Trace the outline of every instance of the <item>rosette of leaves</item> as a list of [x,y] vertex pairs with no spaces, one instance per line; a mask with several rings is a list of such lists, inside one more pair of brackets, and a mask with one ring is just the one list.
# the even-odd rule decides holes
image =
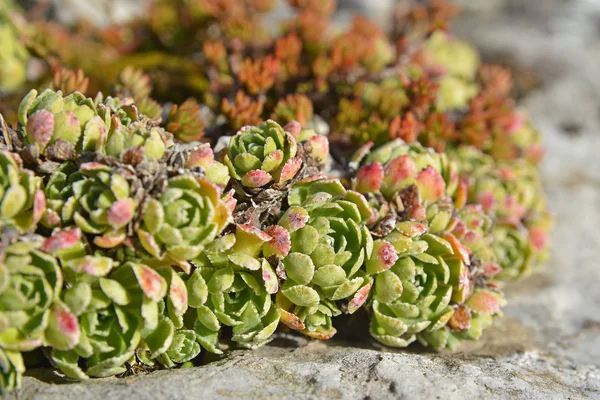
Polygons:
[[273,120],[268,120],[257,126],[247,126],[242,128],[231,140],[224,156],[224,162],[229,168],[231,177],[247,188],[260,188],[270,183],[281,184],[288,182],[294,178],[302,166],[302,160],[297,155],[298,147],[296,139],[288,132]]
[[420,50],[424,65],[429,68],[434,68],[439,75],[439,90],[436,104],[439,110],[443,111],[455,109],[465,108],[470,100],[478,94],[480,88],[475,82],[480,63],[479,56],[474,48],[465,42],[455,39],[451,39],[447,33],[437,30],[425,42]]
[[[384,234],[387,230],[385,222],[402,215],[410,218],[417,217],[422,219],[427,210],[417,199],[410,199],[414,203],[409,206],[402,205],[418,191],[422,199],[431,199],[438,200],[445,194],[450,196],[456,191],[459,181],[458,169],[455,163],[451,162],[444,153],[439,153],[415,143],[408,145],[399,138],[371,151],[372,143],[368,143],[357,151],[350,164],[351,168],[358,168],[352,184],[355,190],[365,195],[376,212],[370,222],[381,222],[377,229]],[[439,221],[443,225],[445,221]],[[363,165],[359,168],[361,161]]]
[[205,178],[197,178],[188,172],[167,179],[159,193],[145,199],[142,207],[139,227],[136,231],[140,244],[151,257],[176,263],[186,262],[198,257],[206,245],[221,233],[231,218],[231,209],[222,197],[222,188]]
[[191,310],[188,314],[190,302],[195,305],[194,300],[203,293],[203,287],[194,281],[190,281],[191,275],[183,272],[177,272],[170,266],[163,266],[155,269],[164,279],[167,285],[167,292],[165,300],[159,304],[159,322],[157,327],[149,336],[145,336],[136,351],[137,360],[147,366],[154,366],[157,362],[161,365],[168,368],[187,363],[196,357],[201,351],[200,340],[193,329],[193,322],[189,322],[196,316]]
[[150,97],[153,88],[150,77],[141,70],[129,65],[120,72],[117,81],[114,86],[114,92],[119,98],[128,99],[132,99],[135,103],[140,113],[149,118],[159,120],[162,116],[162,106]]
[[480,204],[465,204],[464,199],[461,194],[466,184],[461,182],[454,200],[455,209],[454,216],[451,227],[452,233],[464,246],[468,248],[471,255],[484,263],[480,266],[485,270],[486,277],[491,278],[501,271],[501,267],[493,250],[493,245],[496,243],[493,235],[494,225],[494,220],[483,208]]
[[388,131],[391,121],[400,114],[409,103],[409,99],[407,91],[401,80],[397,78],[387,78],[379,82],[361,81],[353,86],[354,97],[344,95],[340,96],[339,105],[339,111],[336,115],[336,129],[346,135],[350,136],[354,142],[361,144],[372,141],[378,144],[382,144],[388,141],[389,135]]
[[21,376],[25,369],[21,356],[21,352],[31,351],[43,346],[66,351],[72,349],[79,343],[80,337],[78,321],[75,315],[61,299],[63,284],[63,272],[55,255],[59,249],[69,250],[77,246],[80,239],[80,231],[57,233],[45,240],[37,236],[23,236],[9,243],[5,242],[0,249],[0,392],[10,391],[20,386]]
[[18,114],[20,126],[20,133],[23,139],[23,149],[21,153],[26,163],[37,163],[38,158],[42,156],[54,161],[64,161],[74,158],[77,153],[100,150],[106,141],[108,130],[111,124],[110,115],[100,113],[94,101],[78,92],[65,96],[59,91],[53,91],[48,89],[40,94],[35,90],[31,90],[23,99],[19,107]]
[[310,99],[306,96],[302,94],[290,94],[283,98],[279,99],[272,113],[272,118],[287,123],[294,121],[298,121],[300,124],[305,126],[312,122],[314,116],[313,105]]
[[[416,145],[410,146],[397,142],[386,145],[367,156],[366,161],[383,160],[365,164],[358,170],[354,185],[357,190],[370,196],[373,205],[386,209],[385,218],[373,226],[375,236],[382,237],[374,242],[373,256],[366,262],[366,272],[375,276],[372,303],[371,335],[385,345],[404,348],[417,339],[436,348],[453,347],[456,343],[451,340],[454,329],[449,323],[457,307],[468,303],[475,287],[486,288],[488,277],[498,272],[493,258],[482,259],[478,257],[494,257],[489,250],[491,243],[491,220],[480,207],[463,208],[466,195],[462,186],[455,203],[450,196],[458,189],[457,167],[444,156]],[[458,331],[466,338],[471,325],[467,320]],[[499,312],[499,300],[495,308],[486,315],[491,317]]]
[[189,99],[179,105],[173,105],[169,112],[166,127],[169,132],[173,133],[174,137],[178,140],[186,143],[200,140],[204,135],[204,122],[201,115],[202,110],[199,104],[193,99]]
[[77,321],[60,299],[63,282],[63,275],[57,259],[49,252],[53,249],[50,245],[58,236],[50,238],[45,242],[31,235],[0,249],[0,274],[2,278],[0,288],[0,347],[8,351],[29,351],[44,345],[64,349],[71,349],[78,342]]
[[228,234],[217,239],[207,246],[203,253],[193,262],[197,267],[188,282],[188,289],[191,293],[192,287],[196,287],[190,305],[195,311],[197,318],[193,325],[203,347],[212,352],[219,352],[218,337],[222,326],[232,327],[232,340],[243,348],[257,348],[269,342],[279,322],[280,314],[271,297],[278,289],[277,277],[270,263],[260,255],[264,244],[273,238],[259,229],[246,225],[238,225],[235,233]]
[[[51,229],[63,226],[63,220],[66,225],[73,224],[72,217],[73,212],[71,211],[76,204],[76,200],[73,196],[73,183],[84,179],[82,175],[75,164],[71,162],[64,162],[51,174],[44,188],[46,203],[46,207],[40,220],[40,224],[47,228]],[[63,218],[63,207],[65,202],[70,199],[70,206],[64,211],[68,211],[67,215]]]
[[76,71],[66,68],[60,68],[55,71],[52,82],[52,89],[59,90],[68,95],[74,92],[80,92],[85,94],[88,88],[89,82],[89,78],[85,76],[83,70],[79,69]]
[[134,219],[139,204],[130,182],[124,175],[114,168],[98,162],[82,163],[77,170],[71,163],[64,163],[60,169],[50,176],[47,187],[48,206],[42,222],[48,227],[76,225],[84,232],[92,236],[94,244],[102,248],[112,248],[122,243],[128,235],[127,227]]
[[549,245],[548,234],[552,224],[543,193],[539,172],[536,167],[524,160],[515,160],[511,162],[497,162],[491,157],[472,147],[457,148],[452,154],[461,168],[461,172],[470,178],[470,184],[468,188],[468,202],[481,204],[483,208],[495,221],[493,232],[495,239],[493,247],[498,262],[502,268],[498,278],[504,280],[515,280],[526,276],[545,260]]
[[77,92],[64,97],[61,91],[48,90],[38,95],[36,90],[30,91],[23,99],[19,107],[20,133],[23,139],[23,147],[21,154],[27,164],[36,164],[43,158],[60,162],[76,158],[84,152],[101,152],[110,156],[119,157],[128,149],[143,148],[146,158],[161,159],[167,148],[172,145],[171,135],[158,126],[156,122],[138,113],[137,106],[130,104],[125,104],[117,98],[102,99],[100,95],[95,101]]
[[87,255],[74,258],[71,252],[62,256],[66,280],[70,284],[61,297],[77,317],[79,324],[80,341],[72,350],[53,349],[51,356],[53,363],[64,373],[71,378],[82,380],[92,377],[102,377],[115,375],[126,371],[126,363],[134,357],[136,350],[142,341],[149,350],[152,358],[158,357],[169,349],[173,339],[173,324],[161,313],[164,309],[163,298],[167,295],[168,283],[157,271],[143,264],[128,262],[120,266],[110,258],[97,255]]
[[369,259],[373,250],[373,240],[365,223],[372,214],[365,198],[357,192],[346,190],[339,180],[315,176],[302,180],[293,186],[288,196],[289,207],[280,218],[278,224],[268,228],[265,232],[273,237],[264,247],[263,252],[266,257],[276,257],[280,259],[283,283],[276,300],[281,312],[281,321],[289,327],[315,338],[328,339],[336,333],[331,319],[343,312],[352,313],[364,303],[372,285],[372,279],[364,268],[364,261]]
[[46,206],[46,200],[42,186],[42,182],[41,178],[37,177],[30,171],[22,169],[20,165],[16,162],[18,156],[5,150],[0,150],[0,228],[15,228],[23,233],[34,230],[38,222],[41,218]]
[[501,309],[506,302],[502,293],[496,288],[491,285],[489,287],[475,288],[474,291],[464,303],[465,304],[453,305],[454,312],[447,325],[446,329],[441,329],[433,331],[428,331],[418,336],[418,340],[425,345],[430,345],[436,349],[448,348],[453,351],[463,340],[478,340],[481,336],[484,329],[492,325],[495,318],[501,314]]
[[[232,129],[240,129],[245,126],[250,125],[258,125],[263,119],[261,117],[265,104],[264,98],[255,99],[247,95],[241,90],[239,90],[233,99],[227,98],[222,98],[220,106],[221,111],[227,120]],[[205,101],[209,105],[212,99],[206,98]]]
[[475,98],[470,101],[468,109],[457,121],[457,136],[462,144],[472,145],[490,155],[496,160],[500,161],[525,159],[534,164],[538,164],[543,157],[544,152],[540,137],[540,132],[535,129],[524,113],[516,109],[514,99],[509,96],[513,85],[510,71],[495,65],[483,65],[479,72],[479,81],[481,89]]

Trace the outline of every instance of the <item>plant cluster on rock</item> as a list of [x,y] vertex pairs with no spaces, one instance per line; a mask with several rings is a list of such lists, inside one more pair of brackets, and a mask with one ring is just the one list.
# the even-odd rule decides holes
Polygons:
[[218,354],[233,346],[254,349],[270,341],[277,329],[293,329],[312,338],[328,339],[336,334],[336,317],[364,310],[371,337],[387,346],[404,347],[416,341],[436,349],[454,349],[463,341],[477,339],[502,311],[504,283],[525,277],[547,259],[551,221],[544,198],[537,166],[543,155],[539,134],[511,97],[511,72],[499,66],[482,64],[476,49],[448,34],[448,23],[456,9],[440,0],[395,10],[391,32],[360,16],[344,27],[334,25],[334,0],[288,0],[295,16],[269,29],[273,0],[155,0],[144,17],[125,24],[98,28],[81,22],[69,27],[28,16],[9,3],[0,7],[0,152],[0,386],[2,394],[19,388],[26,363],[44,356],[65,375],[77,380],[194,365],[203,351]]

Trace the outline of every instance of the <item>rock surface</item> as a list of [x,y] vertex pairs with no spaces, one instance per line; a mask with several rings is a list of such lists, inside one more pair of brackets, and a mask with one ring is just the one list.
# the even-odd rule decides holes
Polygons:
[[[486,333],[481,341],[464,347],[459,354],[435,354],[423,349],[404,351],[382,350],[370,341],[358,341],[351,337],[338,337],[328,343],[305,340],[294,335],[282,334],[271,344],[255,352],[234,351],[227,357],[193,369],[156,372],[124,379],[111,378],[71,384],[46,371],[33,371],[25,380],[19,399],[111,399],[256,398],[325,399],[348,398],[440,398],[444,399],[485,398],[561,399],[600,398],[600,160],[600,15],[600,3],[590,0],[489,0],[478,2],[459,0],[466,12],[454,23],[454,32],[479,46],[486,59],[507,64],[518,72],[517,84],[523,89],[521,102],[543,133],[547,151],[543,172],[550,205],[555,214],[554,249],[551,261],[542,271],[507,290],[508,304],[505,317]],[[340,0],[341,5],[361,10],[361,1]],[[385,15],[386,0],[377,7],[377,16]],[[366,327],[357,326],[355,337]]]

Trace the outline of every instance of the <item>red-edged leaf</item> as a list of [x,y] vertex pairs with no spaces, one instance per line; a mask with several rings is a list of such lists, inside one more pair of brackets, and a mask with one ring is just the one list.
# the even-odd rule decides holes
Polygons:
[[301,331],[305,329],[305,325],[296,315],[282,309],[280,309],[280,322],[282,323],[291,329]]
[[110,171],[111,169],[110,167],[104,164],[96,162],[87,162],[89,163],[84,163],[80,165],[80,171],[83,173],[87,172],[100,171]]
[[308,330],[303,330],[302,333],[312,338],[322,340],[328,340],[332,338],[337,332],[336,328],[331,328],[331,330],[327,332],[312,331]]
[[445,189],[445,183],[443,178],[437,170],[431,166],[429,166],[417,174],[416,184],[419,189],[419,192],[423,200],[430,202],[436,201],[443,196]]
[[144,265],[138,264],[132,266],[140,287],[146,296],[154,301],[159,301],[165,296],[167,288],[167,283],[158,272]]
[[466,265],[470,265],[470,250],[461,243],[454,235],[450,234],[445,234],[441,236],[450,243],[454,251],[455,255],[459,256],[460,260]]
[[483,291],[475,293],[467,300],[466,305],[473,311],[479,314],[487,316],[496,314],[500,309],[500,305],[495,295],[489,292]]
[[459,331],[457,332],[467,331],[470,327],[471,318],[471,314],[468,308],[463,305],[459,305],[457,309],[455,310],[453,315],[448,323],[448,327],[453,331]]
[[237,226],[239,230],[243,231],[244,233],[249,234],[254,236],[258,239],[264,242],[269,242],[272,238],[269,234],[253,226],[246,224],[238,224]]
[[27,133],[30,139],[31,140],[45,147],[51,140],[55,125],[53,114],[46,110],[39,110],[29,117],[27,121],[26,128]]
[[381,240],[374,241],[372,257],[366,262],[366,269],[369,274],[376,274],[388,270],[394,265],[398,258],[398,255],[393,245],[386,241]]
[[265,248],[264,251],[269,255],[274,254],[280,257],[284,257],[290,252],[291,246],[291,237],[289,231],[283,227],[278,225],[274,225],[269,227],[264,231],[272,238],[269,242],[265,244]]
[[244,186],[255,188],[262,187],[268,183],[272,180],[272,176],[268,173],[264,171],[260,170],[253,170],[248,172],[242,177],[241,182]]
[[374,282],[369,282],[369,283],[357,291],[354,295],[353,299],[348,303],[347,311],[348,315],[353,313],[361,307],[365,303],[372,288]]
[[496,275],[502,271],[502,267],[499,264],[491,262],[486,262],[483,267],[484,269],[485,275],[488,277],[492,277]]
[[311,152],[311,157],[315,160],[319,162],[319,164],[324,164],[326,161],[329,154],[329,142],[326,136],[314,136],[307,140],[310,144]]
[[233,214],[235,208],[237,204],[237,199],[234,198],[235,191],[236,190],[232,189],[224,195],[222,199],[226,206],[226,207],[230,214]]
[[357,173],[356,180],[356,186],[355,190],[361,193],[375,193],[380,191],[381,186],[384,175],[384,172],[382,164],[378,162],[373,163],[365,165],[359,169]]
[[93,241],[96,246],[103,248],[113,248],[121,244],[126,239],[127,235],[123,232],[117,232],[95,237]]
[[298,121],[294,120],[293,120],[287,124],[283,127],[284,131],[288,132],[289,133],[296,139],[298,139],[302,130],[302,126],[301,125]]
[[402,155],[392,160],[385,166],[383,183],[386,196],[391,196],[396,192],[411,183],[417,174],[416,166],[414,161],[409,155]]
[[530,240],[533,246],[537,251],[541,251],[547,246],[548,242],[548,234],[544,229],[535,227],[529,229],[529,234]]
[[63,249],[70,248],[77,244],[81,237],[81,230],[78,228],[74,228],[69,230],[59,232],[55,234],[51,237],[45,240],[41,248],[42,250],[50,253]]
[[39,222],[43,215],[46,208],[46,198],[45,194],[43,190],[39,189],[35,193],[33,205],[33,222],[35,223]]
[[186,167],[189,168],[202,167],[206,169],[214,162],[214,154],[212,149],[208,145],[204,145],[192,151],[189,156],[187,160]]
[[288,160],[283,167],[279,176],[278,182],[285,182],[293,178],[297,173],[301,169],[302,161],[299,157]]
[[113,203],[107,213],[107,218],[108,224],[115,229],[118,229],[128,224],[132,219],[134,215],[136,206],[134,200],[130,198],[124,198]]

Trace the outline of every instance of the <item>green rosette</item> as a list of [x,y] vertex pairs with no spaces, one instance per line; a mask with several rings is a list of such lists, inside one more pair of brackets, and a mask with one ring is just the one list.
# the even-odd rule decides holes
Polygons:
[[[492,220],[480,205],[465,205],[467,184],[459,179],[457,166],[444,155],[417,145],[408,145],[396,140],[369,153],[367,147],[356,158],[364,157],[364,163],[358,171],[352,186],[367,195],[373,208],[385,212],[380,219],[371,220],[373,233],[381,238],[375,241],[372,257],[366,261],[366,271],[375,277],[372,301],[371,336],[389,346],[404,347],[417,340],[438,349],[446,347],[454,348],[461,339],[478,339],[484,324],[471,323],[471,319],[481,321],[484,314],[490,320],[499,313],[504,298],[488,280],[500,271],[491,248],[493,241]],[[471,296],[484,291],[494,298],[488,301],[489,310],[470,308]],[[467,310],[455,317],[456,309]],[[458,316],[462,317],[461,324],[456,323]]]
[[264,256],[279,258],[283,282],[276,300],[282,315],[281,319],[284,324],[309,336],[327,340],[336,333],[331,320],[343,312],[352,313],[364,303],[372,286],[372,278],[364,269],[365,260],[370,258],[373,248],[373,240],[365,223],[372,214],[365,198],[357,192],[346,190],[339,180],[313,176],[300,181],[293,186],[288,196],[289,208],[283,213],[277,225],[268,228],[266,232],[274,238],[265,245]]
[[246,225],[238,225],[235,234],[228,234],[217,239],[208,246],[199,258],[193,261],[197,268],[188,282],[188,288],[193,285],[197,287],[194,300],[190,302],[190,306],[196,309],[197,319],[194,323],[194,330],[202,338],[201,345],[211,352],[220,352],[218,345],[218,336],[222,326],[232,327],[232,340],[243,348],[257,348],[269,342],[280,320],[280,313],[271,297],[278,289],[277,277],[269,262],[261,256],[264,244],[271,240],[271,236],[256,228]]

